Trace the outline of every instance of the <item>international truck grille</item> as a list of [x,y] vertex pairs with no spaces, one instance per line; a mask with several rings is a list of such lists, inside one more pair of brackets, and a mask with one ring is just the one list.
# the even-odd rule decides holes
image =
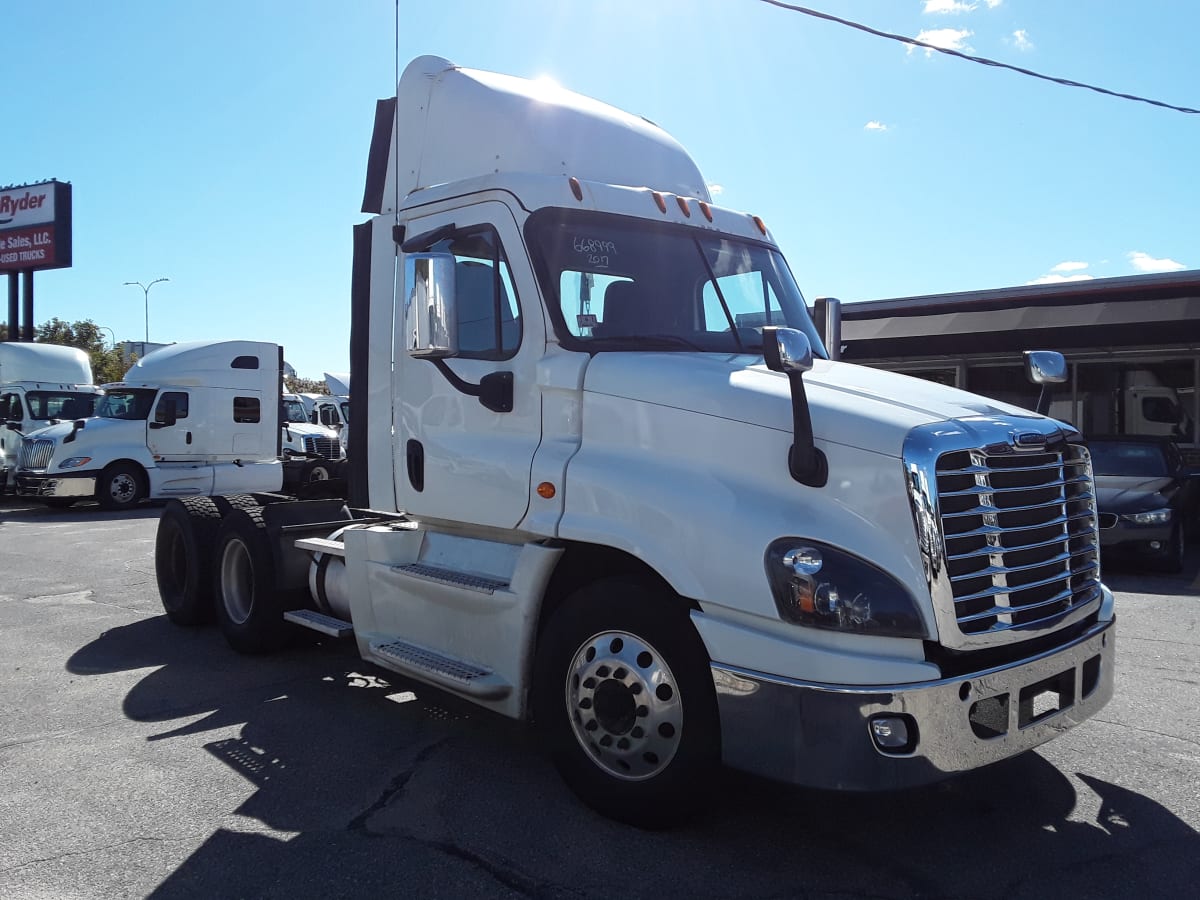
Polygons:
[[340,456],[340,439],[335,437],[305,436],[304,441],[305,451],[310,454],[316,454],[330,460],[337,460]]
[[18,459],[18,467],[28,469],[45,469],[51,460],[55,444],[52,440],[23,440]]
[[[1098,522],[1090,460],[1086,448],[1066,441],[1056,432],[1046,436],[1022,430],[1018,439],[941,452],[932,458],[932,471],[925,471],[906,454],[912,498],[943,645],[961,649],[990,646],[1037,636],[1078,620],[1095,608],[1100,601]],[[917,480],[933,490],[913,490]]]

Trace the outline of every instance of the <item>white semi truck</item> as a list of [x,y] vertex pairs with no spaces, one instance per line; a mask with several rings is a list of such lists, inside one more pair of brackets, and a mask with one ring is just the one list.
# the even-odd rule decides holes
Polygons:
[[341,457],[336,436],[321,428],[324,443],[283,455],[280,417],[281,349],[277,344],[249,341],[202,341],[167,345],[141,358],[126,374],[122,382],[103,385],[104,394],[91,417],[55,424],[24,436],[15,476],[16,493],[56,506],[68,506],[82,499],[95,499],[106,509],[127,509],[144,500],[250,491],[274,491],[308,479],[313,458],[332,465]]
[[90,416],[102,390],[94,385],[89,355],[80,348],[49,344],[5,342],[0,344],[0,493],[10,490],[23,434],[61,420],[72,420]]
[[760,218],[713,206],[703,176],[678,142],[647,120],[566,91],[421,56],[406,67],[394,99],[379,102],[363,211],[377,215],[356,228],[350,361],[356,386],[350,504],[259,495],[169,502],[159,523],[155,567],[164,608],[178,624],[217,619],[229,643],[246,653],[277,649],[298,625],[353,638],[363,659],[539,727],[564,778],[587,803],[613,818],[659,824],[702,802],[719,763],[796,784],[866,790],[922,784],[1019,754],[1086,720],[1112,696],[1115,644],[1113,597],[1100,580],[1092,472],[1080,435],[1043,416],[947,387],[831,360],[785,260]]

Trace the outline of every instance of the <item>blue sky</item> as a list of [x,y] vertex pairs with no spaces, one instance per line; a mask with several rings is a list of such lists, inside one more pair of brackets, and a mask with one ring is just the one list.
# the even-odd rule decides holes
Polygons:
[[[1033,282],[1200,268],[1200,117],[1057,85],[902,45],[752,0],[401,0],[398,67],[419,54],[439,54],[461,65],[554,81],[656,121],[688,147],[723,205],[761,215],[779,241],[806,296],[832,295],[850,301],[996,288]],[[0,58],[0,186],[56,178],[74,184],[74,266],[35,275],[35,320],[91,318],[123,340],[141,340],[147,327],[143,292],[122,282],[170,278],[149,292],[151,341],[244,338],[281,342],[289,362],[307,378],[348,368],[351,231],[359,213],[375,100],[394,93],[396,66],[395,4],[389,0],[210,0],[203,2],[8,0],[0,13],[5,48]],[[1037,71],[1189,107],[1200,107],[1200,6],[1175,0],[958,0],[811,0],[805,5],[886,31],[917,37]]]

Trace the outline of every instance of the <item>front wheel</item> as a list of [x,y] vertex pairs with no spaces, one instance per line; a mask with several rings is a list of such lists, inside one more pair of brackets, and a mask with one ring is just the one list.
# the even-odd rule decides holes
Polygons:
[[534,715],[562,777],[583,801],[608,817],[643,827],[661,828],[697,809],[709,795],[720,757],[719,720],[707,654],[688,617],[674,599],[633,578],[609,578],[583,588],[566,601],[549,622],[542,637],[535,668]]
[[102,508],[108,510],[123,510],[133,508],[147,496],[147,491],[144,472],[137,464],[122,462],[115,463],[104,470],[99,479],[96,494],[96,499]]

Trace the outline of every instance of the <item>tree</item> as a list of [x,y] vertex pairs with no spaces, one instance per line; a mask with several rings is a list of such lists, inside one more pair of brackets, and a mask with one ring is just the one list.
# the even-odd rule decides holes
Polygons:
[[55,317],[35,328],[35,342],[72,346],[83,350],[89,354],[95,383],[99,384],[120,381],[128,367],[122,357],[121,351],[118,347],[106,348],[103,332],[94,321],[87,319],[70,323]]
[[289,392],[296,393],[312,393],[325,395],[329,393],[326,383],[322,380],[307,379],[296,376],[284,377],[284,382]]

